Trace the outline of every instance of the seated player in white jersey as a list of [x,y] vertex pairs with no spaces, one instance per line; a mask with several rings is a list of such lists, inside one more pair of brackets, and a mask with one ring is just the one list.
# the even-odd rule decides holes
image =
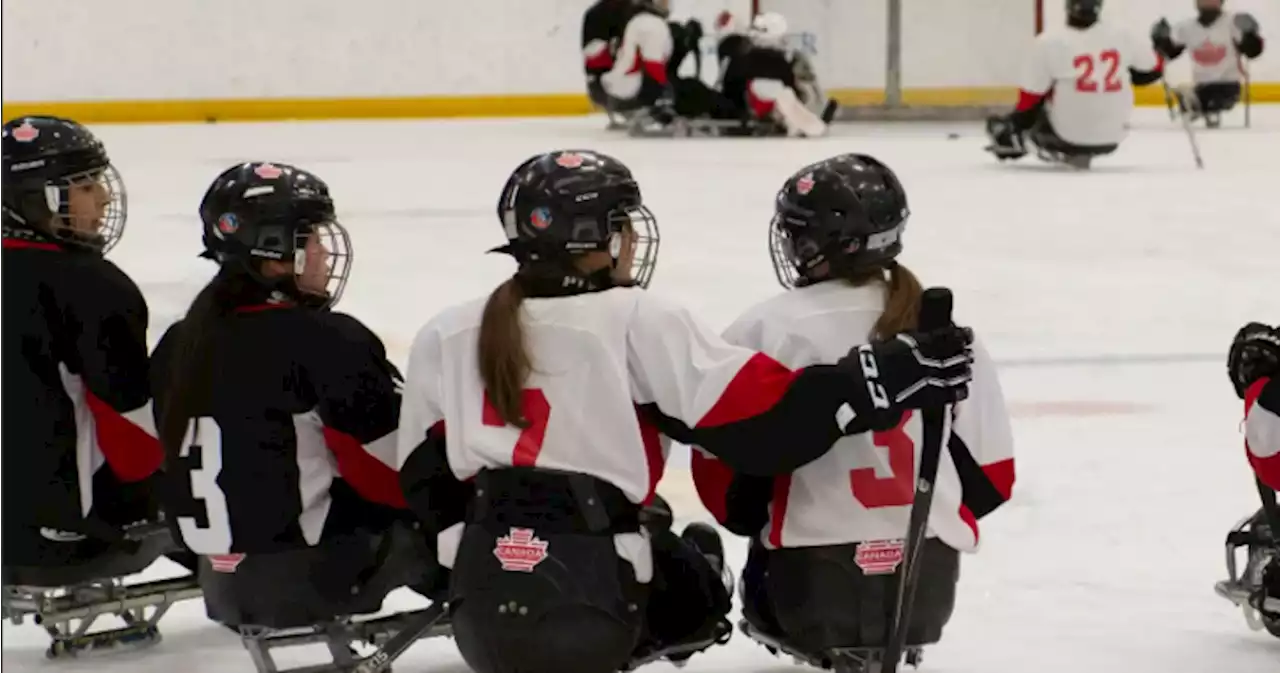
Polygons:
[[[967,331],[954,326],[913,335],[914,339],[881,341],[829,364],[793,370],[765,355],[724,342],[691,312],[644,291],[657,261],[658,230],[629,169],[616,159],[592,151],[558,151],[535,156],[516,168],[501,194],[497,212],[518,270],[488,296],[443,311],[420,330],[410,352],[400,430],[402,481],[411,509],[423,512],[426,530],[441,531],[433,501],[454,487],[475,488],[465,525],[441,532],[440,561],[454,569],[451,600],[455,639],[467,664],[478,673],[609,673],[655,659],[682,660],[729,637],[730,595],[719,536],[709,524],[690,524],[679,537],[669,530],[648,531],[636,520],[663,475],[669,439],[701,446],[746,475],[787,474],[826,453],[840,437],[869,430],[873,418],[962,398],[970,375]],[[868,386],[883,386],[890,409],[876,409]]]
[[1170,61],[1179,58],[1189,47],[1192,61],[1192,86],[1188,89],[1179,88],[1178,95],[1181,105],[1192,114],[1193,119],[1204,118],[1209,127],[1218,127],[1221,122],[1221,114],[1234,108],[1241,98],[1244,59],[1257,59],[1263,53],[1264,45],[1257,20],[1250,13],[1224,12],[1224,0],[1196,0],[1197,16],[1179,22],[1172,27],[1164,17],[1152,28],[1151,36],[1154,48]]
[[677,73],[687,57],[693,56],[701,71],[699,44],[703,34],[701,24],[694,19],[682,24],[668,21],[669,0],[599,0],[584,13],[582,36],[583,57],[589,95],[595,104],[613,113],[629,116],[642,115],[659,127],[668,125],[677,118],[696,118],[701,117],[732,118],[735,112],[722,96],[695,76],[684,79]]
[[1036,148],[1039,157],[1048,162],[1062,162],[1086,169],[1094,157],[1113,153],[1125,135],[1134,102],[1132,86],[1147,85],[1161,79],[1162,65],[1156,55],[1135,39],[1099,20],[1103,0],[1066,0],[1067,26],[1040,34],[1025,67],[1017,107],[1011,115],[988,118],[987,129],[992,143],[987,149],[1001,160],[1019,159],[1027,154],[1025,134]]
[[[692,473],[704,503],[729,530],[751,539],[751,553],[741,581],[746,633],[766,644],[812,663],[849,656],[863,664],[877,660],[886,644],[913,499],[922,438],[921,414],[896,410],[877,419],[872,433],[843,437],[824,456],[783,476],[763,477],[744,474],[716,457],[695,453]],[[870,156],[848,154],[807,166],[789,178],[779,193],[769,235],[774,268],[786,291],[747,310],[724,334],[727,341],[766,353],[791,369],[833,363],[858,344],[893,337],[915,327],[923,292],[917,278],[897,261],[909,212],[905,190],[890,168]],[[1010,498],[1015,475],[1010,423],[993,362],[976,341],[970,397],[956,406],[950,439],[942,454],[907,645],[913,649],[938,641],[953,610],[960,552],[977,551],[980,520]]]
[[1249,616],[1275,636],[1280,637],[1280,506],[1277,502],[1276,490],[1280,488],[1280,328],[1254,322],[1243,326],[1235,336],[1228,357],[1228,373],[1238,396],[1245,402],[1245,422],[1246,452],[1258,479],[1258,489],[1263,506],[1257,513],[1241,522],[1227,537],[1228,552],[1233,558],[1241,548],[1247,553],[1244,566],[1228,567],[1229,579],[1217,585],[1218,593],[1246,609]]
[[734,16],[726,12],[719,18],[720,91],[758,125],[776,129],[778,134],[794,137],[819,137],[827,133],[827,125],[836,111],[836,103],[825,98],[807,55],[786,46],[788,27],[785,17],[776,13],[766,13],[756,16],[748,30]]

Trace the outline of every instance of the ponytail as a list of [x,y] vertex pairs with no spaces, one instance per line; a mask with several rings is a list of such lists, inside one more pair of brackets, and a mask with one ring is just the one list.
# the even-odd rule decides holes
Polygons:
[[888,338],[900,333],[914,329],[917,325],[923,289],[919,280],[908,268],[895,262],[891,262],[884,266],[850,276],[847,281],[856,286],[861,286],[873,281],[885,284],[887,293],[884,308],[873,329],[872,338]]
[[239,299],[252,289],[253,281],[244,270],[223,269],[197,295],[177,329],[170,367],[170,376],[156,396],[163,400],[164,412],[158,429],[162,446],[171,460],[179,454],[191,420],[198,417],[208,407],[215,369],[210,346],[215,343],[224,321],[239,303]]
[[519,311],[526,295],[514,277],[495,288],[489,298],[483,312],[478,344],[479,369],[488,400],[505,424],[523,428],[528,424],[522,413],[522,391],[532,368]]

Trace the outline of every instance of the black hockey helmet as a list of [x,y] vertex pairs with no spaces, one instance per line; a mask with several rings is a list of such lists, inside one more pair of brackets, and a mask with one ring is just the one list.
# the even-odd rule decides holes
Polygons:
[[[348,234],[337,220],[327,184],[314,174],[288,164],[265,162],[245,162],[227,169],[212,182],[200,205],[205,251],[201,254],[224,265],[241,265],[261,284],[310,305],[321,304],[331,307],[340,298],[350,272],[353,256]],[[298,282],[307,272],[308,244],[322,245],[326,254],[327,275],[320,290],[318,277],[314,288],[301,289]],[[259,271],[259,261],[292,261],[295,273],[282,280],[264,277]]]
[[773,264],[780,283],[789,288],[887,265],[902,251],[901,239],[909,214],[905,190],[893,171],[875,158],[859,154],[845,154],[804,167],[787,180],[776,198],[776,211],[770,227],[770,245]]
[[615,266],[625,253],[630,252],[631,275],[636,285],[647,286],[652,277],[658,251],[659,233],[656,219],[643,202],[640,189],[629,168],[615,158],[589,150],[562,150],[537,155],[525,161],[511,175],[502,191],[496,211],[509,243],[493,251],[511,254],[523,267],[537,265],[565,272],[566,278],[573,277],[571,261],[574,256],[600,251],[608,252],[613,258]]
[[1066,14],[1068,22],[1074,25],[1090,26],[1098,21],[1103,8],[1103,0],[1066,0]]
[[123,182],[110,160],[102,142],[84,126],[71,120],[47,116],[26,116],[11,120],[3,125],[3,211],[5,224],[38,233],[58,242],[105,253],[121,239],[126,222],[127,198]]

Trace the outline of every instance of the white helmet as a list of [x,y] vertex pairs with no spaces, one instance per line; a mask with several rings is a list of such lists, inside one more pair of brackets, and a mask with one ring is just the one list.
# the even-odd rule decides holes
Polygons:
[[787,20],[781,14],[774,12],[767,12],[757,15],[753,20],[751,33],[754,41],[764,46],[779,48],[784,46],[788,28]]

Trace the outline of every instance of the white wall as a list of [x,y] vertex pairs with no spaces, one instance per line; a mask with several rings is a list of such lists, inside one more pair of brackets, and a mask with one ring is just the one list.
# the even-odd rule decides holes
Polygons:
[[[420,96],[494,94],[581,93],[582,87],[578,46],[581,15],[590,0],[272,0],[7,0],[3,2],[3,96],[6,102],[66,100]],[[1032,34],[1033,0],[905,0],[905,86],[998,86],[1013,84],[1020,56]],[[819,66],[829,88],[871,88],[883,85],[886,16],[884,0],[761,0],[765,9],[780,9],[819,52]],[[1107,13],[1144,35],[1159,15],[1189,16],[1191,0],[1111,0]],[[1280,0],[1230,0],[1231,8],[1252,10],[1276,41],[1252,73],[1257,81],[1280,81]],[[722,7],[744,12],[751,0],[673,0],[675,17],[697,16],[709,26]],[[1045,0],[1048,24],[1061,22],[1061,1]]]

